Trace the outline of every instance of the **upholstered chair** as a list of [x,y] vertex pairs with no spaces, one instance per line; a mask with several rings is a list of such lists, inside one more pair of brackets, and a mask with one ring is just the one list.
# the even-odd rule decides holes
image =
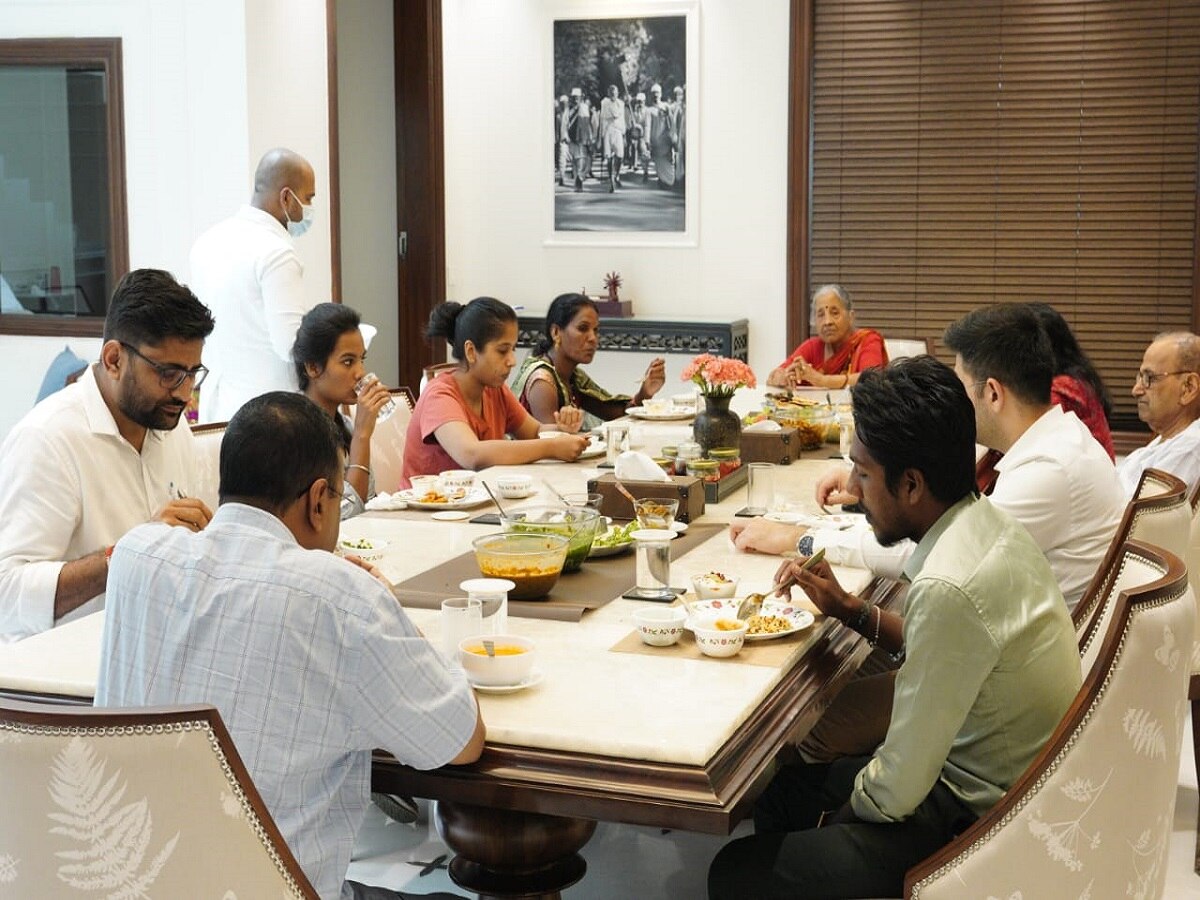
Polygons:
[[1127,540],[1136,540],[1165,549],[1185,560],[1191,517],[1186,484],[1175,476],[1157,469],[1148,469],[1143,472],[1133,497],[1128,504],[1100,568],[1073,613],[1083,672],[1087,673],[1103,638],[1111,611],[1104,602],[1114,600],[1120,590],[1133,582],[1141,573],[1121,571],[1120,550]]
[[318,898],[262,802],[214,706],[112,709],[0,701],[0,878],[0,895],[16,897],[102,897]]
[[406,386],[389,390],[397,409],[393,415],[383,422],[377,423],[370,442],[371,464],[376,490],[392,493],[398,490],[402,471],[404,449],[407,430],[412,414],[414,403],[410,390]]
[[905,898],[943,900],[1025,897],[1090,898],[1117,896],[1160,898],[1164,886],[1186,709],[1185,694],[1197,607],[1182,559],[1162,549],[1130,540],[1120,549],[1118,567],[1141,570],[1148,580],[1118,591],[1098,655],[1070,709],[1038,757],[998,804],[949,845],[907,873]]

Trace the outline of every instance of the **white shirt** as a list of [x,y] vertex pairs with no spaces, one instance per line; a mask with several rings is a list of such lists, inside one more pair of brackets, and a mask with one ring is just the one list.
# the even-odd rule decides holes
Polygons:
[[350,895],[343,885],[355,838],[369,803],[371,749],[380,746],[419,770],[443,766],[461,752],[474,733],[478,708],[462,670],[452,668],[417,630],[390,591],[363,570],[322,550],[304,550],[277,517],[247,505],[228,503],[220,507],[208,527],[199,534],[155,523],[135,529],[119,543],[112,557],[96,706],[215,704],[270,813],[298,861],[323,899]]
[[1156,468],[1177,476],[1186,482],[1190,493],[1200,481],[1200,419],[1197,419],[1181,432],[1165,441],[1158,435],[1147,445],[1134,451],[1125,458],[1118,467],[1118,474],[1127,497],[1133,497],[1142,473],[1146,468]]
[[[169,500],[171,483],[187,494],[195,443],[186,422],[169,431],[148,430],[141,454],[122,437],[89,368],[76,383],[42,400],[13,428],[0,447],[0,571],[0,643],[10,642],[54,627],[53,609],[58,577],[64,564],[112,545],[132,527],[150,520]],[[68,621],[103,608],[104,594],[99,594],[59,620]]]
[[[991,498],[992,504],[1025,526],[1046,557],[1069,608],[1074,608],[1097,570],[1121,519],[1127,499],[1110,458],[1076,415],[1054,405],[1033,423],[996,464],[998,476]],[[906,540],[885,549],[876,542],[869,527],[864,526],[840,532],[826,529],[814,532],[814,549],[825,548],[831,562],[868,568],[885,576],[898,578],[915,545]]]
[[211,371],[200,392],[199,421],[204,422],[227,421],[246,401],[272,390],[298,390],[298,384],[290,354],[301,319],[312,305],[305,300],[302,287],[303,268],[287,231],[270,213],[245,205],[234,216],[214,226],[197,240],[191,251],[191,288],[212,312],[216,326],[205,344],[203,362]]

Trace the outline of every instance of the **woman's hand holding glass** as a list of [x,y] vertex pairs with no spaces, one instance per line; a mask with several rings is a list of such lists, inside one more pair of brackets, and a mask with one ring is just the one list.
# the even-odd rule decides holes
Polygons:
[[391,400],[391,396],[388,390],[380,380],[374,379],[362,386],[358,394],[354,420],[354,434],[369,439],[379,419],[380,412]]

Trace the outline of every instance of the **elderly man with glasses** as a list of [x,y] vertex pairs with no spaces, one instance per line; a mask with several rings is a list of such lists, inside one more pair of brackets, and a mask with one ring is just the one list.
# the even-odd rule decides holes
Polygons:
[[1136,398],[1139,418],[1149,426],[1155,436],[1149,444],[1131,453],[1118,467],[1118,475],[1127,493],[1132,496],[1143,470],[1151,467],[1167,471],[1186,481],[1191,491],[1200,481],[1200,336],[1187,332],[1169,332],[1157,336],[1145,351],[1141,367],[1135,376],[1131,394]]
[[99,361],[88,368],[78,381],[37,404],[10,432],[0,447],[0,617],[0,643],[17,640],[102,608],[111,546],[132,527],[152,519],[198,531],[208,524],[212,512],[199,500],[187,497],[194,456],[191,429],[178,426],[191,393],[208,372],[200,363],[202,347],[214,324],[208,309],[165,270],[143,269],[128,273],[117,286],[107,312]]

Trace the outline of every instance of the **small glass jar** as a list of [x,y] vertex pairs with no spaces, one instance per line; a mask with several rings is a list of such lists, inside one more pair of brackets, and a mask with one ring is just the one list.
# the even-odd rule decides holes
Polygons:
[[719,475],[722,479],[741,466],[740,448],[714,448],[709,451],[709,458],[718,462]]
[[662,457],[674,459],[678,456],[678,445],[662,445],[659,456]]
[[664,457],[654,457],[653,462],[663,469],[666,474],[671,475],[675,475],[675,458],[663,456]]
[[679,475],[690,474],[688,470],[688,465],[689,461],[698,459],[702,457],[702,450],[699,443],[692,441],[683,442],[678,445],[675,466],[675,474]]
[[720,478],[720,464],[718,460],[701,458],[695,458],[688,461],[686,467],[686,473],[699,478],[705,482],[717,482]]

